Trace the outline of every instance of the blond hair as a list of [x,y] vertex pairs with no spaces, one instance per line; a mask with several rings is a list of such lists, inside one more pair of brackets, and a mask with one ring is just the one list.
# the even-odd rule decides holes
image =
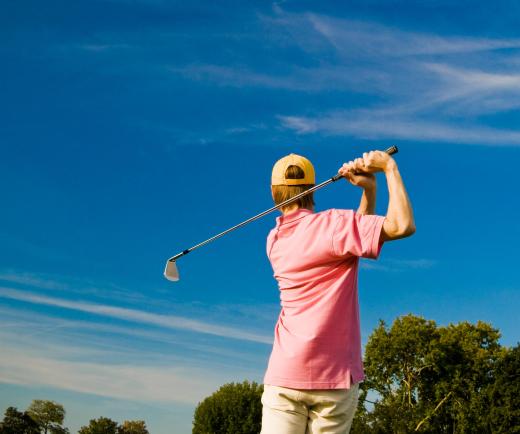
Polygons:
[[[305,184],[301,185],[273,185],[272,188],[275,205],[277,205],[309,189],[315,185],[312,184]],[[314,192],[312,192],[282,207],[281,210],[283,212],[291,208],[296,204],[300,208],[312,210],[315,204],[313,197]],[[285,176],[286,179],[302,179],[306,176],[303,171],[299,166],[291,165],[286,169]]]

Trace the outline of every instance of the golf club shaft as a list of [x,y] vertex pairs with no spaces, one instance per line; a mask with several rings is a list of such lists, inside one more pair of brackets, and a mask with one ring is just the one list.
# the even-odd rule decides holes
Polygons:
[[[278,209],[294,201],[331,183],[335,182],[343,177],[342,175],[338,174],[329,179],[297,195],[269,209],[234,226],[202,242],[188,249],[187,249],[168,259],[168,261],[174,261],[181,257],[198,248],[215,240],[232,231],[264,216],[269,213]],[[384,151],[390,155],[398,153],[398,149],[395,145],[390,147]]]

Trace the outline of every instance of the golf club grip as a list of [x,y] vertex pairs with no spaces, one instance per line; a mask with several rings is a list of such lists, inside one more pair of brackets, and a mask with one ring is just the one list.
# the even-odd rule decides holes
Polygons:
[[[390,155],[392,155],[398,152],[398,150],[397,146],[393,145],[390,147],[383,151]],[[343,176],[339,174],[338,174],[331,178],[334,182],[342,178]]]
[[397,146],[393,145],[392,145],[384,151],[390,155],[392,155],[398,152],[398,150]]

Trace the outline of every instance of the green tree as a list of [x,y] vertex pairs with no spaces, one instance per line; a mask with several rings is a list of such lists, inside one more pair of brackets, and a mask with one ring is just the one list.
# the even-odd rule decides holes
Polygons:
[[493,371],[494,381],[488,385],[480,395],[480,399],[474,409],[474,413],[485,414],[482,432],[491,432],[495,434],[499,434],[520,433],[520,348],[518,343],[515,347],[506,351],[503,358],[497,363]]
[[124,421],[119,427],[117,433],[120,434],[149,434],[149,432],[144,421]]
[[[367,378],[362,385],[360,404],[353,426],[352,433],[410,433],[414,432],[431,433],[481,433],[490,432],[486,412],[482,412],[481,394],[495,381],[494,370],[506,351],[498,344],[499,333],[488,324],[479,322],[475,325],[465,322],[440,328],[434,322],[410,314],[396,319],[389,329],[383,321],[372,333],[366,346],[364,365]],[[374,397],[369,412],[366,406],[368,396]]]
[[65,429],[62,426],[65,415],[65,411],[62,405],[52,401],[44,400],[33,400],[32,402],[26,411],[29,415],[40,427],[44,434],[48,434],[50,431],[57,434]]
[[253,382],[244,381],[243,383],[229,383],[224,385],[217,391],[199,403],[195,411],[192,434],[256,434],[260,433],[262,412],[261,396],[263,391],[263,386]]
[[70,433],[69,429],[61,426],[51,426],[49,429],[50,434],[68,434]]
[[0,425],[0,434],[39,434],[40,430],[38,425],[26,412],[22,413],[12,406],[6,409],[4,417]]
[[488,324],[479,321],[475,326],[466,322],[439,328],[440,336],[437,349],[432,354],[433,367],[429,381],[428,394],[424,393],[424,399],[434,402],[443,401],[443,405],[436,412],[428,411],[431,416],[427,422],[434,427],[443,427],[445,432],[456,433],[474,433],[493,432],[485,429],[487,422],[487,414],[476,410],[482,393],[496,380],[494,373],[496,366],[503,357],[506,351],[498,342],[500,336],[499,332]]
[[118,424],[112,420],[104,417],[99,418],[90,420],[89,425],[81,427],[77,434],[117,434]]

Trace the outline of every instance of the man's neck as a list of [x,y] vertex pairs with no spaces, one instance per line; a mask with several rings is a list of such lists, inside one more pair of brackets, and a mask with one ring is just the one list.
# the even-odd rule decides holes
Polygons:
[[284,215],[294,212],[299,209],[303,209],[305,208],[301,208],[298,206],[294,206],[294,207],[287,209],[286,208],[283,212],[282,210],[283,215]]

